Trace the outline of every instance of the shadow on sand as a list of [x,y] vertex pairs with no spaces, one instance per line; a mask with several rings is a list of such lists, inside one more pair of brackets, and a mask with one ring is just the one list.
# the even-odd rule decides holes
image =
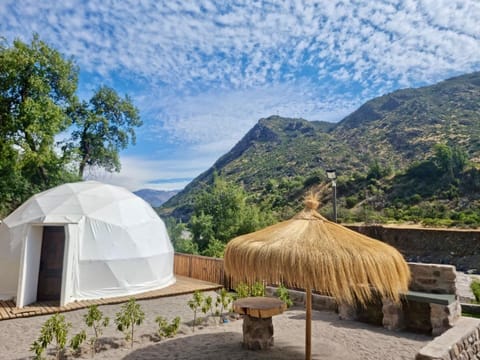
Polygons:
[[203,359],[222,360],[227,359],[232,360],[249,359],[304,359],[304,352],[283,346],[279,347],[274,346],[268,350],[258,351],[247,350],[242,348],[242,334],[235,332],[223,332],[225,333],[205,334],[196,334],[184,337],[161,341],[156,344],[136,350],[124,357],[123,359],[128,360],[139,359],[144,360],[153,359],[198,360]]

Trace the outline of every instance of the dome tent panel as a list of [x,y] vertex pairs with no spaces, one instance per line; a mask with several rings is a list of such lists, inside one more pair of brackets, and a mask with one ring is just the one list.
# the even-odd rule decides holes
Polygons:
[[96,220],[92,219],[86,219],[85,223],[83,239],[80,243],[79,260],[82,261],[90,261],[120,259],[129,258],[136,254],[136,250],[135,241],[131,241],[127,232],[124,228]]
[[168,253],[171,251],[170,244],[168,243],[159,243],[157,239],[164,237],[168,235],[165,225],[156,223],[149,222],[145,224],[139,224],[135,226],[132,226],[127,229],[130,239],[135,239],[140,237],[144,237],[145,241],[140,244],[136,243],[137,247],[137,251],[140,256],[145,257],[149,254],[153,256]]
[[45,214],[35,198],[35,195],[29,200],[23,204],[13,212],[6,218],[2,221],[2,226],[6,226],[6,227],[11,229],[15,227],[19,226],[25,223],[35,221],[45,216]]
[[[17,292],[17,297],[23,299],[26,285],[22,279],[33,274],[32,266],[25,260],[24,252],[30,242],[37,245],[42,243],[41,235],[29,240],[27,235],[32,227],[61,226],[65,227],[65,246],[62,291],[62,301],[66,303],[75,300],[102,298],[107,294],[118,296],[151,290],[172,284],[175,280],[173,273],[173,247],[170,241],[163,222],[147,203],[127,190],[119,187],[92,181],[87,181],[62,185],[33,196],[4,220],[0,226],[0,249],[8,249],[9,254],[8,259],[0,253],[0,270],[8,266],[16,276],[0,275],[0,296]],[[36,289],[28,289],[29,293],[35,293]],[[163,264],[155,264],[160,260]],[[33,256],[41,257],[40,253]],[[117,267],[121,262],[121,269]]]
[[152,219],[158,218],[158,216],[152,208],[143,206],[143,200],[139,198],[125,198],[127,199],[122,199],[91,212],[90,217],[107,222],[114,225],[119,225],[128,227],[139,224],[143,224],[151,222]]
[[87,298],[101,298],[117,296],[122,296],[162,288],[172,284],[175,280],[171,269],[173,266],[173,259],[166,254],[148,258],[127,259],[113,260],[101,262],[97,261],[79,261],[80,275],[76,292],[80,299]]

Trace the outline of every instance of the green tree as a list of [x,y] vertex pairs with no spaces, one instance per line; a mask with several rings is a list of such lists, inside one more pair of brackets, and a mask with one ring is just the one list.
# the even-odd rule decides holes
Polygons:
[[391,168],[389,167],[382,167],[380,163],[375,159],[370,165],[367,174],[367,178],[368,180],[373,179],[380,179],[390,174],[391,172]]
[[[142,124],[137,111],[128,95],[121,99],[113,89],[106,87],[100,87],[89,102],[79,102],[76,95],[78,79],[78,69],[73,60],[65,58],[62,54],[39,39],[36,33],[28,44],[18,39],[10,43],[0,37],[0,198],[3,202],[0,206],[0,216],[5,215],[33,194],[63,183],[80,180],[86,166],[96,166],[104,168],[108,171],[118,171],[120,167],[118,152],[129,144],[135,142],[134,128]],[[72,138],[57,144],[55,138],[64,131],[71,132]]]
[[111,88],[102,85],[88,102],[83,102],[76,105],[72,114],[73,120],[72,143],[69,148],[76,149],[79,157],[79,176],[83,177],[86,166],[103,168],[110,172],[120,171],[119,151],[126,148],[129,143],[136,144],[135,128],[143,125],[137,110],[128,96],[122,98]]
[[444,144],[439,143],[434,146],[433,151],[434,149],[433,163],[445,174],[452,179],[456,178],[464,169],[467,163],[468,159],[466,152],[459,148],[455,146],[451,146]]
[[165,222],[169,236],[175,251],[181,253],[194,254],[198,254],[198,247],[197,243],[194,243],[189,235],[186,225],[182,222],[177,222],[175,218],[171,217],[165,218]]
[[255,205],[249,203],[247,195],[243,188],[234,184],[227,183],[223,178],[215,176],[213,184],[196,197],[194,205],[194,213],[191,218],[188,226],[192,234],[193,241],[198,244],[199,250],[202,254],[208,249],[208,253],[214,253],[218,254],[220,247],[218,243],[225,244],[233,238],[239,235],[254,231],[273,222],[272,216],[261,212]]
[[[52,49],[35,34],[29,44],[16,39],[10,47],[5,41],[0,43],[0,142],[2,146],[0,157],[0,171],[14,183],[19,176],[26,178],[28,185],[22,184],[23,190],[30,194],[61,183],[72,178],[71,171],[68,167],[70,159],[66,153],[58,154],[55,148],[55,136],[69,127],[71,123],[69,112],[70,106],[75,100],[78,70],[72,60],[64,58],[57,50]],[[9,162],[8,158],[14,158],[15,164]]]
[[199,251],[203,251],[208,248],[208,244],[216,240],[215,235],[214,223],[215,219],[212,215],[208,215],[202,210],[199,211],[201,213],[192,215],[189,224],[189,228],[192,234],[192,239],[195,244],[197,244]]

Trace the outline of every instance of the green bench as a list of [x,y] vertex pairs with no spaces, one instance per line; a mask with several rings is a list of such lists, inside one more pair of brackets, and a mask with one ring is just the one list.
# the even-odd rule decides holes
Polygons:
[[409,291],[402,295],[406,300],[427,303],[432,303],[441,305],[445,305],[447,306],[453,303],[456,299],[454,294],[441,294],[429,293],[413,291]]

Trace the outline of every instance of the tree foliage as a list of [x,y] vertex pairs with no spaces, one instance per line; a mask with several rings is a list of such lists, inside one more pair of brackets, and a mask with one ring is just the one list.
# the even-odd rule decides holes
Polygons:
[[122,331],[125,335],[125,340],[130,342],[130,347],[133,348],[135,326],[140,326],[143,322],[145,318],[145,314],[141,308],[140,304],[136,302],[135,298],[131,297],[128,302],[123,304],[120,311],[116,313],[115,323],[117,326],[117,330]]
[[439,143],[434,146],[434,151],[433,162],[437,167],[441,173],[447,176],[452,179],[458,176],[464,169],[467,163],[467,154],[456,146],[450,146],[446,144]]
[[[76,95],[78,80],[78,68],[72,59],[67,59],[59,52],[44,42],[35,34],[29,44],[17,39],[11,45],[4,40],[0,40],[0,216],[5,215],[33,194],[66,182],[79,181],[86,166],[104,167],[107,171],[119,171],[120,167],[118,152],[129,144],[135,142],[134,128],[142,124],[137,110],[128,96],[120,98],[112,88],[100,87],[88,103],[79,101]],[[66,139],[61,143],[57,142],[60,134]]]
[[48,319],[42,326],[38,339],[33,342],[30,348],[35,354],[35,359],[42,359],[42,355],[51,343],[55,342],[56,354],[56,360],[60,359],[65,349],[67,341],[68,332],[71,327],[71,323],[66,322],[65,317],[62,315],[57,313]]
[[15,186],[11,187],[2,187],[3,197],[11,201],[12,205],[16,205],[18,199],[12,197],[18,196],[23,200],[24,195],[56,185],[72,178],[67,165],[70,159],[63,154],[58,154],[55,150],[55,136],[69,127],[71,120],[68,115],[69,106],[74,101],[77,84],[77,69],[72,60],[65,59],[57,50],[52,49],[35,34],[29,44],[16,39],[10,47],[4,42],[0,44],[0,141],[1,145],[0,168],[3,183]]
[[215,176],[213,184],[197,196],[194,206],[194,213],[189,222],[189,228],[191,232],[194,243],[198,244],[199,251],[210,256],[223,256],[223,247],[228,241],[237,236],[254,231],[267,225],[273,222],[272,216],[261,212],[259,208],[253,204],[249,203],[247,194],[242,187],[228,183],[219,176]]
[[118,156],[119,150],[126,148],[130,142],[134,145],[136,140],[134,128],[143,125],[137,110],[128,96],[122,99],[114,90],[105,86],[101,86],[88,103],[84,102],[77,104],[73,113],[74,130],[72,132],[72,139],[76,144],[72,146],[77,148],[79,159],[79,176],[83,176],[86,166],[103,168],[110,172],[121,170]]

